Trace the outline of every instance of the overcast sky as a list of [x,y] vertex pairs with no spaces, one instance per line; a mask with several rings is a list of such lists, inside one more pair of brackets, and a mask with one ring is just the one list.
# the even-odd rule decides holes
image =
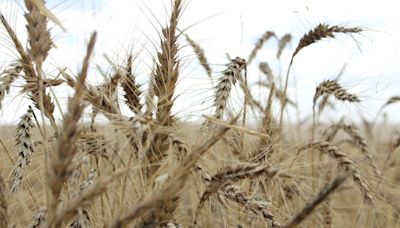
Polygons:
[[[247,58],[257,39],[267,30],[274,31],[279,37],[289,32],[293,37],[293,41],[283,54],[281,62],[275,60],[277,42],[273,39],[265,45],[248,71],[249,82],[254,83],[261,77],[256,67],[260,61],[268,61],[273,67],[276,75],[286,75],[288,61],[301,36],[320,23],[327,23],[331,25],[356,26],[363,27],[367,31],[353,37],[339,35],[337,39],[323,41],[306,48],[296,57],[290,77],[289,96],[295,97],[295,79],[297,84],[298,99],[303,117],[312,113],[312,99],[315,87],[325,79],[334,78],[343,65],[347,64],[345,73],[340,80],[346,89],[362,97],[362,103],[355,105],[336,103],[338,109],[324,113],[325,117],[348,115],[355,116],[360,113],[371,120],[379,108],[390,96],[400,94],[400,30],[398,25],[399,17],[397,1],[340,0],[334,1],[310,0],[287,0],[277,1],[255,0],[191,0],[186,2],[179,24],[179,29],[184,30],[205,49],[208,58],[214,70],[214,76],[218,77],[227,61],[226,54]],[[63,32],[51,23],[52,33],[57,47],[53,49],[47,63],[47,69],[52,76],[56,75],[55,67],[67,66],[74,72],[78,71],[85,49],[85,44],[91,32],[95,30],[99,33],[94,62],[91,64],[93,69],[98,65],[104,69],[109,69],[102,54],[107,54],[115,63],[120,63],[130,50],[137,54],[136,71],[140,81],[145,82],[148,77],[159,41],[158,34],[161,26],[166,24],[170,10],[170,1],[162,0],[46,0],[47,4],[62,22],[67,31]],[[181,117],[188,118],[200,115],[211,106],[213,92],[209,79],[198,65],[195,57],[185,42],[181,39],[182,51],[181,56],[183,64],[181,78],[178,85],[176,106],[174,111]],[[10,21],[22,39],[26,38],[23,14],[23,1],[2,0],[0,4],[1,10]],[[5,109],[0,113],[1,121],[17,120],[24,112],[29,102],[21,96],[16,97],[14,92],[3,102]],[[3,30],[1,30],[0,58],[2,65],[15,58]],[[62,90],[56,94],[63,105],[71,90]],[[93,70],[89,79],[94,83],[100,82],[103,78]],[[400,109],[395,106],[386,108],[386,112],[398,112]],[[289,112],[288,118],[294,119],[294,112]],[[258,97],[259,91],[254,87],[253,93]],[[232,102],[232,106],[240,102],[239,98]],[[235,90],[234,95],[240,96],[240,90]],[[392,120],[400,120],[394,116]],[[18,87],[12,91],[17,92]]]

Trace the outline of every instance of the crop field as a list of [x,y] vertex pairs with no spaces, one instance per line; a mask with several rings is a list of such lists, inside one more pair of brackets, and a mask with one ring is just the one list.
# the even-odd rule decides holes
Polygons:
[[[386,118],[398,114],[384,111],[400,102],[400,97],[395,95],[380,102],[380,109],[369,119],[352,111],[350,116],[337,112],[336,118],[326,118],[325,113],[334,112],[337,105],[351,110],[359,107],[372,112],[365,103],[367,99],[341,80],[346,77],[346,68],[338,69],[338,74],[320,79],[309,100],[310,115],[303,114],[297,103],[303,99],[292,91],[301,89],[293,85],[302,77],[294,77],[293,67],[309,47],[317,45],[322,49],[331,44],[325,41],[338,39],[357,50],[357,39],[367,31],[362,27],[321,22],[309,27],[299,39],[294,39],[290,33],[280,34],[261,28],[260,35],[246,56],[226,56],[225,62],[218,63],[222,70],[218,70],[209,62],[208,53],[186,28],[180,26],[180,19],[189,3],[181,0],[165,1],[168,6],[165,19],[153,24],[158,30],[158,41],[145,51],[151,62],[140,61],[140,55],[127,46],[122,58],[114,59],[98,51],[100,33],[93,31],[82,48],[84,54],[75,56],[79,69],[47,65],[53,49],[63,46],[54,36],[54,29],[64,30],[63,22],[43,0],[23,0],[20,5],[23,9],[24,28],[17,27],[3,9],[0,18],[1,42],[14,53],[13,59],[3,64],[0,76],[0,118],[15,106],[14,121],[0,121],[0,228],[17,227],[75,227],[139,227],[143,228],[206,227],[325,227],[400,227],[400,131]],[[179,87],[188,84],[182,72],[194,65],[202,73],[203,90],[187,88],[184,95]],[[280,71],[259,56],[265,44],[276,43],[272,48],[275,62],[280,64]],[[203,105],[198,115],[189,117],[176,110],[177,106],[188,103],[187,111],[191,108],[190,102]],[[104,70],[94,64],[93,59],[103,55],[108,70]],[[151,69],[138,79],[137,72],[144,68]],[[104,80],[98,83],[90,80],[92,74]],[[189,65],[187,55],[192,55]],[[199,94],[207,94],[204,99]]]

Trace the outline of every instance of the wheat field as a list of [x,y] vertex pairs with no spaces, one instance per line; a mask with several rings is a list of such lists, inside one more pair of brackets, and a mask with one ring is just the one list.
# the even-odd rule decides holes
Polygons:
[[[112,69],[101,84],[90,83],[88,74],[99,73],[90,70],[99,34],[94,30],[87,42],[84,56],[75,56],[81,63],[78,72],[58,66],[56,74],[47,72],[44,66],[51,49],[63,44],[55,42],[49,24],[62,28],[62,23],[42,0],[24,0],[26,41],[19,36],[4,15],[0,15],[1,25],[11,48],[17,53],[17,58],[3,66],[0,77],[0,102],[11,94],[10,89],[19,82],[19,92],[29,100],[29,105],[20,107],[18,123],[0,125],[0,228],[15,227],[171,227],[400,227],[400,157],[397,150],[400,145],[400,134],[393,125],[370,120],[354,121],[343,118],[339,121],[320,118],[322,114],[341,104],[353,106],[363,103],[363,98],[349,90],[341,81],[341,74],[329,79],[322,79],[313,93],[312,115],[296,122],[287,120],[285,113],[288,107],[296,109],[298,99],[289,96],[288,91],[293,77],[290,70],[302,51],[322,40],[333,39],[340,35],[356,38],[364,32],[364,28],[320,23],[305,33],[298,42],[294,43],[290,34],[276,34],[272,31],[265,31],[245,57],[228,56],[221,72],[215,71],[200,43],[178,26],[186,1],[176,0],[171,2],[167,22],[159,28],[160,39],[153,53],[154,62],[145,83],[139,82],[134,70],[137,66],[135,53],[127,53],[122,62],[108,61]],[[190,48],[198,66],[203,70],[204,80],[212,80],[215,84],[206,90],[213,91],[212,104],[200,120],[190,121],[174,113],[174,107],[180,98],[176,91],[184,62],[181,58],[182,46]],[[284,73],[274,72],[267,62],[256,62],[257,54],[269,40],[277,40],[276,59],[280,59],[289,44],[295,47]],[[265,95],[260,98],[254,94],[254,85],[249,85],[250,66],[264,76],[258,85]],[[66,87],[74,91],[65,103],[53,92]],[[378,117],[386,107],[400,101],[395,95],[382,104]],[[0,103],[1,112],[8,112]]]

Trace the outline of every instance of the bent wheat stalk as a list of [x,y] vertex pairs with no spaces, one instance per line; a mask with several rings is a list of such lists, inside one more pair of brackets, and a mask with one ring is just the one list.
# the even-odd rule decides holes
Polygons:
[[[350,28],[339,26],[331,26],[327,24],[318,24],[315,28],[311,30],[301,38],[291,58],[288,68],[285,80],[284,88],[283,93],[284,97],[286,96],[287,90],[290,71],[295,56],[304,48],[324,38],[334,38],[336,33],[349,34],[354,34],[362,32],[362,29],[357,27],[350,27]],[[279,126],[282,127],[283,112],[286,104],[286,101],[283,100],[281,103],[280,114],[280,121]]]
[[56,213],[59,202],[59,198],[63,185],[68,179],[72,173],[71,166],[72,159],[76,153],[76,142],[79,136],[79,130],[78,121],[80,120],[84,107],[81,103],[84,91],[84,85],[88,70],[90,58],[93,51],[97,35],[95,31],[91,37],[87,48],[87,52],[83,63],[81,72],[78,76],[75,91],[76,89],[75,95],[70,99],[68,107],[68,112],[65,116],[60,134],[57,139],[56,152],[51,154],[50,164],[50,168],[47,172],[48,183],[48,187],[50,191],[50,196],[48,204],[48,209],[49,227],[57,227],[61,225]]

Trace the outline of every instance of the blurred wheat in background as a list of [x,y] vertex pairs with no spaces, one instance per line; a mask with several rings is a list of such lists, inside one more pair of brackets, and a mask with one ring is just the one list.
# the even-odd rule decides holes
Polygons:
[[[299,98],[289,91],[299,77],[294,77],[291,70],[303,51],[319,42],[340,37],[349,37],[357,41],[367,28],[323,23],[316,24],[296,42],[290,33],[279,34],[273,31],[260,31],[261,35],[247,56],[229,56],[219,65],[225,68],[219,72],[209,60],[208,53],[186,28],[180,26],[180,19],[190,5],[186,1],[174,0],[169,7],[167,20],[154,25],[159,31],[159,43],[145,53],[151,56],[152,63],[144,64],[130,46],[126,47],[123,58],[116,60],[96,51],[102,34],[95,31],[88,37],[84,55],[75,57],[81,64],[77,71],[64,66],[48,67],[51,50],[63,46],[55,38],[52,30],[69,30],[43,0],[24,0],[25,36],[1,13],[2,39],[15,54],[15,58],[3,65],[0,77],[0,103],[8,96],[14,96],[10,88],[18,88],[18,97],[28,100],[26,107],[22,104],[15,115],[21,116],[16,124],[4,122],[0,127],[0,228],[13,227],[282,227],[400,227],[400,174],[398,150],[400,143],[400,135],[396,128],[379,121],[385,108],[400,100],[395,94],[383,103],[374,120],[359,118],[327,118],[322,115],[340,105],[358,108],[366,98],[348,88],[341,80],[347,76],[344,67],[339,74],[329,78],[321,78],[308,101],[311,115],[305,115],[299,107]],[[202,101],[210,104],[197,118],[185,118],[175,108],[182,99],[178,84],[186,79],[182,73],[189,60],[183,57],[188,49],[193,57],[190,61],[201,69],[204,81],[210,82],[204,92],[212,91],[212,98]],[[273,41],[277,44],[270,50],[282,70],[278,72],[268,61],[261,61],[258,55],[265,45]],[[100,53],[111,70],[106,71],[92,62]],[[139,80],[135,69],[141,69],[150,68],[145,80]],[[93,83],[88,79],[90,75],[102,75],[104,79],[102,83]],[[295,48],[286,61],[280,61],[289,45]],[[73,91],[67,101],[58,95],[57,91]],[[297,120],[289,119],[290,109],[297,111]],[[195,102],[198,91],[188,89]],[[257,84],[252,84],[256,74],[261,76]],[[0,106],[2,112],[7,112],[7,105]]]

